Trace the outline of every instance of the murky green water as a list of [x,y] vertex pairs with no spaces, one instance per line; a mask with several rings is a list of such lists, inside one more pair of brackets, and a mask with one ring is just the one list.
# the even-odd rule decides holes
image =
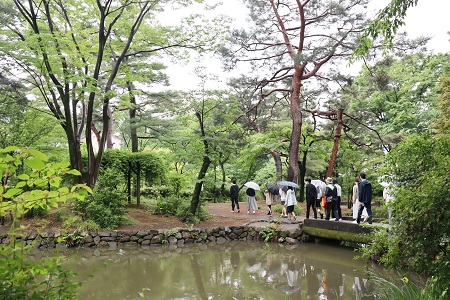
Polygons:
[[[79,274],[93,273],[93,277],[85,279],[79,295],[81,299],[222,299],[375,299],[370,295],[374,286],[362,270],[366,263],[361,260],[354,260],[355,253],[352,249],[323,244],[305,244],[295,246],[249,242],[233,242],[220,245],[214,244],[199,244],[179,246],[158,246],[109,249],[75,249],[63,250],[63,254],[68,256],[68,261]],[[375,265],[370,265],[369,269],[379,275],[385,276],[383,269]],[[52,255],[51,250],[34,252],[35,258]]]

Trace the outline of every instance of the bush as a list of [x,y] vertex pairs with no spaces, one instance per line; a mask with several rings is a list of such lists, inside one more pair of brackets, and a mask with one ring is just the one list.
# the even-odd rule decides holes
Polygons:
[[74,279],[78,274],[63,267],[61,263],[62,257],[45,258],[37,262],[30,261],[25,259],[26,255],[32,250],[33,244],[26,245],[20,242],[12,242],[12,243],[0,246],[0,270],[2,285],[0,292],[0,299],[34,299],[38,300],[57,299],[72,299],[76,298],[77,290],[81,284],[76,282]]
[[113,229],[120,225],[126,212],[125,208],[127,197],[126,192],[123,190],[115,172],[111,169],[106,169],[99,178],[90,203],[86,207],[86,212],[90,219],[96,222],[101,228],[108,229]]
[[186,223],[195,224],[208,219],[209,215],[208,213],[202,206],[203,203],[200,203],[199,207],[196,214],[192,215],[189,211],[190,207],[190,200],[177,197],[169,197],[164,199],[158,200],[155,213],[157,214],[161,214],[165,216],[176,216],[183,219]]
[[22,235],[15,229],[16,223],[27,213],[31,210],[40,211],[41,209],[48,211],[51,207],[55,207],[69,199],[76,197],[81,201],[91,190],[85,185],[65,186],[61,185],[63,175],[70,174],[80,176],[80,172],[68,169],[68,163],[49,163],[46,155],[39,151],[27,148],[8,147],[0,150],[0,173],[4,174],[0,194],[2,201],[0,208],[0,216],[4,216],[6,211],[10,212],[13,219],[9,243],[0,245],[0,279],[2,283],[0,291],[0,299],[74,299],[80,283],[74,283],[73,279],[77,274],[64,268],[60,262],[61,258],[43,259],[36,263],[25,259],[35,244],[24,244]]
[[188,202],[188,201],[178,197],[170,197],[166,198],[160,199],[157,202],[155,214],[160,214],[166,216],[177,216],[178,214],[178,209],[179,211],[182,206],[187,206],[183,203]]
[[[273,206],[273,210],[276,214],[277,213],[281,214],[282,212],[282,205],[280,204],[276,204],[274,208]],[[295,205],[294,208],[294,212],[296,216],[302,215],[302,210],[299,206]]]

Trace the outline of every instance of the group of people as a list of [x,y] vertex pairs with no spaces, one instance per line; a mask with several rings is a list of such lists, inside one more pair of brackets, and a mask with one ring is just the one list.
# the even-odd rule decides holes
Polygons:
[[[324,213],[325,215],[325,220],[330,220],[331,217],[338,221],[342,220],[341,202],[342,190],[336,179],[328,178],[325,180],[326,184],[325,190],[312,184],[310,178],[306,178],[306,201],[307,205],[306,218],[309,218],[311,208],[314,214],[314,218],[317,219],[317,214],[320,214],[322,220]],[[372,187],[370,182],[366,177],[366,173],[361,172],[359,178],[355,178],[352,191],[353,211],[353,218],[355,223],[360,224],[361,220],[367,220],[368,224],[372,224],[372,220],[373,214],[371,209],[372,193]],[[322,212],[321,207],[326,211]]]
[[[268,208],[268,212],[267,215],[273,215],[272,206],[277,198],[279,198],[282,205],[282,212],[280,216],[283,217],[288,218],[288,220],[296,220],[296,216],[294,210],[295,205],[297,205],[297,200],[293,188],[285,186],[280,188],[277,193],[273,193],[268,190],[264,192],[266,204]],[[236,179],[232,179],[232,184],[230,188],[230,195],[232,206],[231,212],[234,213],[235,212],[240,213],[240,209],[238,199],[239,192],[239,188],[236,183]],[[255,189],[248,187],[246,191],[247,197],[247,213],[256,214],[258,207],[255,197],[256,193]]]
[[[338,221],[342,220],[341,201],[342,193],[342,189],[337,180],[329,177],[325,180],[326,186],[324,190],[319,186],[315,186],[312,182],[311,178],[306,178],[306,218],[310,218],[311,209],[316,220],[319,213],[321,220],[325,214],[325,220],[330,220],[330,217]],[[361,172],[359,178],[355,178],[352,191],[353,211],[353,216],[354,222],[360,224],[361,220],[367,220],[368,224],[372,224],[372,220],[373,214],[371,209],[372,193],[372,187],[370,181],[366,179],[366,173]],[[297,200],[292,186],[282,186],[278,192],[273,193],[267,189],[264,194],[269,216],[273,214],[272,207],[276,198],[280,198],[282,209],[281,217],[285,217],[289,220],[296,220],[296,216],[294,210],[295,205],[297,205]],[[247,213],[251,213],[255,214],[258,209],[258,206],[255,197],[256,193],[253,188],[247,188],[246,192],[247,196],[248,208]],[[240,212],[238,200],[239,189],[234,178],[233,178],[230,193],[232,208],[231,212],[235,212],[235,207]]]

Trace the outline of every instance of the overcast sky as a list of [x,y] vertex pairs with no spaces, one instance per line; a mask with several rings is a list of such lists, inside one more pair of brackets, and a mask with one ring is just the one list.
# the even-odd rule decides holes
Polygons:
[[[418,5],[409,9],[405,21],[405,25],[399,31],[406,31],[411,39],[412,38],[424,35],[433,37],[428,44],[428,48],[436,53],[441,52],[445,53],[450,52],[450,37],[447,33],[450,29],[449,13],[450,11],[450,0],[419,0]],[[195,62],[187,66],[173,65],[167,62],[168,68],[167,72],[170,77],[170,82],[175,85],[169,88],[174,89],[180,89],[185,90],[194,89],[198,89],[198,79],[194,73]],[[245,24],[246,15],[240,0],[222,0],[223,6],[219,9],[220,13],[225,13],[235,18],[234,24]],[[211,84],[211,88],[223,87],[227,79],[227,74],[223,72],[220,61],[216,59],[204,59],[207,63],[209,72],[216,73],[223,81],[216,86]],[[376,11],[385,6],[391,0],[372,0],[371,9]],[[178,20],[174,12],[165,12],[171,17],[164,17],[164,20]],[[359,69],[359,66],[352,69]]]

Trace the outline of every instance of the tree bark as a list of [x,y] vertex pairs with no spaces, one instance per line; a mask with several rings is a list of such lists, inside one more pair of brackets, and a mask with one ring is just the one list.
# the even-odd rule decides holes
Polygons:
[[337,125],[334,137],[334,143],[329,163],[327,170],[326,177],[332,177],[332,175],[336,160],[339,147],[339,145],[342,129],[343,123],[342,119],[343,113],[343,109],[339,109],[336,114],[337,116]]
[[276,151],[271,151],[272,156],[275,162],[277,178],[277,181],[281,181],[282,179],[282,167],[281,158],[280,154]]

